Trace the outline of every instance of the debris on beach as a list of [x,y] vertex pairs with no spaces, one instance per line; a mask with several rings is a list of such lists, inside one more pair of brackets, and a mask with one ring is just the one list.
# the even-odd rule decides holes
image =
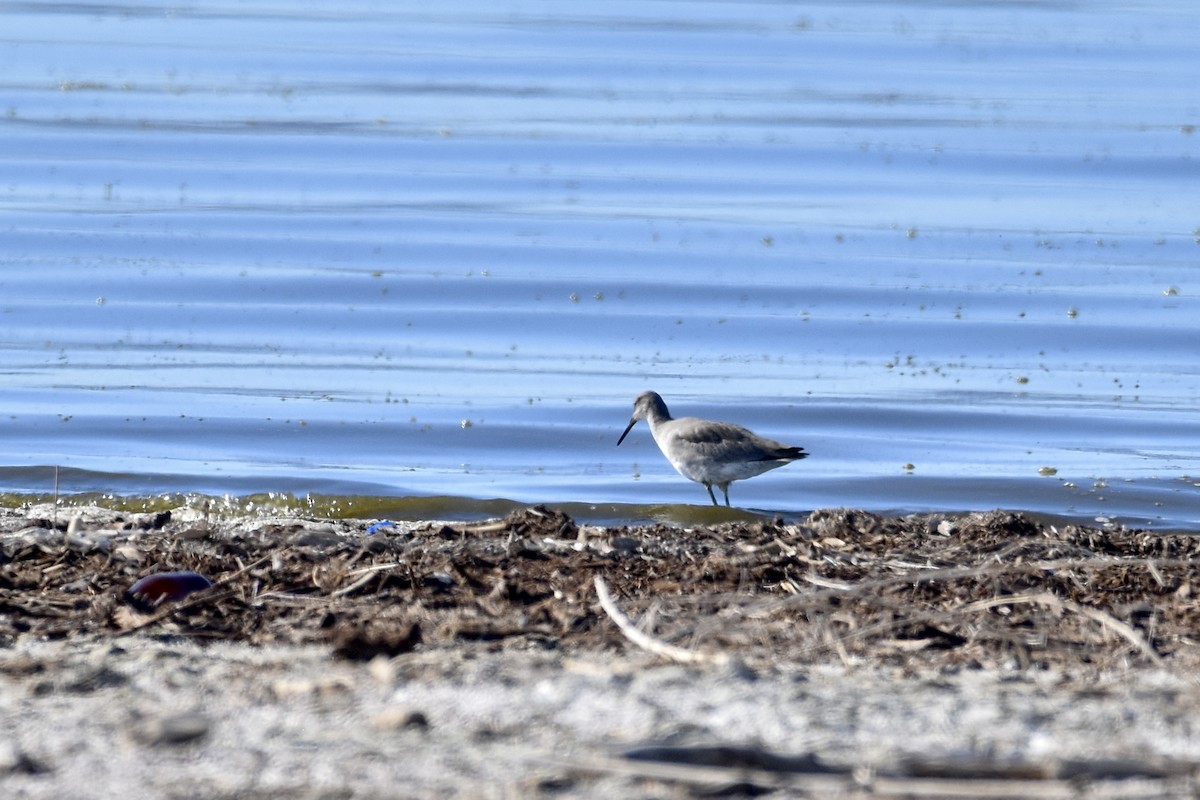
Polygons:
[[190,571],[171,571],[157,573],[141,578],[130,587],[127,594],[131,600],[154,607],[169,601],[178,601],[197,591],[210,588],[213,582],[198,573]]
[[[887,517],[856,510],[819,510],[798,523],[767,519],[683,527],[664,524],[603,527],[578,523],[560,511],[535,506],[492,521],[404,523],[362,535],[375,521],[239,517],[210,521],[201,534],[187,515],[114,523],[115,512],[90,507],[74,525],[77,530],[117,531],[107,548],[79,548],[44,514],[0,509],[0,642],[24,635],[59,637],[85,631],[118,635],[149,628],[212,640],[327,644],[335,657],[361,661],[441,648],[552,648],[567,651],[649,648],[665,657],[693,650],[700,662],[733,659],[752,666],[828,662],[894,664],[905,669],[1018,668],[1139,663],[1182,668],[1200,663],[1194,632],[1200,625],[1200,536],[1043,522],[1019,513],[1001,512]],[[185,565],[187,569],[138,577],[150,565]],[[152,607],[153,614],[130,615],[129,595]],[[603,608],[596,589],[602,584],[609,596]],[[214,583],[221,589],[190,597]],[[645,636],[626,638],[634,626]]]

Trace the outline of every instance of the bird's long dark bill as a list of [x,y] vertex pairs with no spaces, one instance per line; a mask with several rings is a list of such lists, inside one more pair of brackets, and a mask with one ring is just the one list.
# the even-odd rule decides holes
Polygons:
[[618,440],[617,445],[620,446],[620,445],[634,426],[638,420],[632,419]]

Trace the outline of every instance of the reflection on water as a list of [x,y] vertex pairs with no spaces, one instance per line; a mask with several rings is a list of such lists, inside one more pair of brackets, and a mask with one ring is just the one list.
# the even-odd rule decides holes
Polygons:
[[1160,526],[1200,526],[1197,321],[1195,175],[1199,97],[1192,69],[1199,22],[1183,0],[1150,9],[858,4],[805,7],[647,2],[571,6],[464,4],[442,11],[348,3],[328,12],[257,1],[196,9],[29,4],[14,8],[0,37],[4,253],[0,253],[1,489],[42,493],[56,464],[62,492],[334,495],[391,498],[455,498],[461,514],[484,513],[484,501],[575,503],[594,517],[708,500],[700,488],[676,476],[646,435],[614,448],[634,395],[655,388],[677,413],[732,420],[813,452],[806,462],[736,486],[748,507],[791,514],[830,504],[894,510],[1008,508]]

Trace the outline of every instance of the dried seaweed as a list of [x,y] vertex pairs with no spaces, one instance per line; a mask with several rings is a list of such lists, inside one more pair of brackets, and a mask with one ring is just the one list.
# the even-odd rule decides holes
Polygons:
[[[1153,664],[1166,667],[1195,665],[1200,614],[1193,587],[1200,586],[1200,537],[1043,524],[1017,513],[887,518],[856,511],[818,511],[801,524],[743,523],[686,529],[664,525],[606,528],[582,526],[558,512],[534,507],[493,522],[389,527],[367,536],[370,521],[288,520],[183,521],[164,514],[126,517],[95,508],[62,528],[43,517],[11,511],[0,520],[0,640],[24,636],[61,637],[84,631],[116,636],[138,630],[250,642],[328,642],[341,657],[361,658],[448,646],[608,649],[630,646],[599,604],[593,582],[599,577],[611,588],[615,604],[652,640],[689,651],[756,662],[801,664],[830,659],[934,667]],[[213,587],[147,613],[128,601],[126,590],[140,577],[158,570],[193,570],[215,581]]]

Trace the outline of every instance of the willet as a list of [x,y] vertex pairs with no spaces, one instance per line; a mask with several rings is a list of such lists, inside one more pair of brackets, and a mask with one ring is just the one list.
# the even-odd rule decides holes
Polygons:
[[727,487],[734,481],[753,477],[809,455],[801,447],[793,447],[759,436],[739,425],[690,417],[673,419],[660,395],[648,390],[635,398],[632,418],[618,441],[619,446],[637,422],[645,418],[661,452],[681,475],[706,487],[714,505],[718,504],[712,489],[714,484],[723,491],[726,506],[730,505]]

